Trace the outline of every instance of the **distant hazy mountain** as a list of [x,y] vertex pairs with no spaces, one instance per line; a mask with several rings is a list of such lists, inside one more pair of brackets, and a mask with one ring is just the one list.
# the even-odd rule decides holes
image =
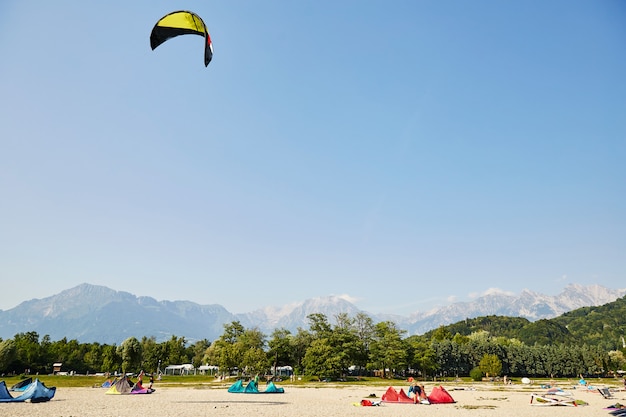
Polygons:
[[334,317],[341,313],[346,313],[352,317],[361,311],[356,306],[342,298],[334,296],[332,296],[309,299],[303,302],[290,304],[279,308],[273,307],[267,307],[249,313],[236,315],[241,323],[247,327],[257,327],[265,332],[269,335],[274,329],[281,328],[285,328],[295,332],[298,327],[304,328],[308,328],[307,316],[314,313],[322,313],[326,315],[331,322]]
[[[350,317],[361,311],[354,305],[339,297],[321,297],[279,307],[268,307],[244,314],[232,314],[220,305],[201,305],[187,301],[161,301],[90,284],[81,285],[46,298],[26,301],[12,309],[0,312],[0,338],[11,338],[18,333],[36,331],[41,336],[48,334],[54,341],[64,337],[82,342],[97,342],[111,344],[119,344],[128,337],[154,336],[159,342],[168,339],[173,335],[182,336],[191,341],[203,339],[214,340],[223,333],[223,325],[237,320],[247,328],[257,327],[269,336],[275,329],[283,327],[295,333],[298,327],[308,328],[307,315],[314,313],[324,313],[331,322],[338,313],[347,313]],[[446,324],[450,324],[468,318],[490,315],[501,315],[527,318],[531,320],[556,317],[564,313],[581,307],[602,305],[626,295],[626,289],[614,290],[595,285],[585,286],[572,284],[568,286],[558,296],[549,296],[525,290],[519,296],[495,292],[483,296],[471,302],[456,303],[424,313],[416,313],[410,317],[368,314],[374,321],[391,320],[410,334],[420,334]]]
[[106,287],[87,284],[83,284],[50,297],[26,301],[7,311],[0,311],[0,337],[9,338],[20,332],[35,331],[41,336],[48,334],[52,340],[58,340],[64,337],[82,342],[119,343],[129,337],[155,336],[159,342],[168,339],[173,335],[182,336],[196,340],[207,338],[213,340],[214,335],[221,335],[223,328],[222,324],[231,322],[237,318],[219,305],[201,305],[186,301],[158,301],[149,297],[138,297],[127,292],[115,291]]

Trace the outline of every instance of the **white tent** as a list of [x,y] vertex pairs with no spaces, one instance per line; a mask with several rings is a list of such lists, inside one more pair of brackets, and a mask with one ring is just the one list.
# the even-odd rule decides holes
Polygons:
[[276,367],[276,376],[291,376],[293,373],[293,368],[290,366],[279,366],[281,367]]
[[191,364],[182,364],[180,365],[170,365],[165,368],[165,374],[168,375],[168,374],[175,375],[188,375],[195,370],[195,367]]
[[219,369],[219,367],[214,365],[210,365],[206,364],[208,365],[201,365],[201,366],[197,368],[197,371],[204,375],[205,374],[213,375],[217,373]]

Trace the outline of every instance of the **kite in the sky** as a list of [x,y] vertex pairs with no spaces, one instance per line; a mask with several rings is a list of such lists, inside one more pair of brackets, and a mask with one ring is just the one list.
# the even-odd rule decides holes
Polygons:
[[213,53],[212,43],[206,26],[202,19],[197,14],[187,11],[177,11],[166,15],[159,20],[155,25],[150,36],[150,40],[152,51],[154,49],[169,39],[180,35],[193,34],[205,37],[205,48],[204,61],[206,67],[210,63]]

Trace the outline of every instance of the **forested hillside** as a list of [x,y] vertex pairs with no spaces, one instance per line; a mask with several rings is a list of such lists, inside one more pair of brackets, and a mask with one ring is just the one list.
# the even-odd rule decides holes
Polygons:
[[481,331],[486,331],[493,337],[503,337],[509,339],[517,339],[528,345],[555,345],[555,344],[596,346],[608,351],[623,348],[622,337],[626,336],[626,296],[613,302],[601,306],[580,308],[553,319],[545,319],[532,322],[524,318],[500,316],[487,316],[464,320],[424,334],[422,338],[429,339],[438,332],[445,331],[453,336],[457,334],[465,336]]
[[561,316],[550,320],[566,328],[573,339],[574,343],[583,343],[591,345],[596,345],[606,350],[612,350],[620,348],[624,348],[622,338],[626,336],[626,297],[622,297],[614,302],[596,307],[586,307],[571,311]]

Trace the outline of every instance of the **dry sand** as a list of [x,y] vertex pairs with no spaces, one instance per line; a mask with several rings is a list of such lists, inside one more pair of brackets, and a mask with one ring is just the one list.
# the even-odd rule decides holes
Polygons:
[[[463,388],[443,384],[457,402],[452,404],[415,405],[411,404],[387,404],[371,407],[354,406],[373,392],[380,398],[385,391],[384,387],[352,386],[290,387],[287,383],[284,394],[229,394],[226,388],[178,387],[172,388],[156,386],[156,392],[149,395],[105,395],[105,388],[59,388],[54,398],[48,403],[0,403],[0,416],[34,417],[122,417],[157,416],[196,417],[206,416],[267,417],[310,417],[397,416],[468,416],[477,417],[484,416],[531,417],[551,416],[610,416],[604,408],[616,402],[626,403],[626,392],[617,392],[614,400],[604,399],[599,393],[580,389],[570,389],[574,398],[585,401],[588,405],[575,407],[557,406],[537,406],[529,404],[532,392],[539,394],[545,393],[545,388],[516,385],[504,387],[484,385]],[[407,391],[407,386],[393,386],[397,389],[403,388]],[[426,384],[426,389],[429,393],[432,385]]]

